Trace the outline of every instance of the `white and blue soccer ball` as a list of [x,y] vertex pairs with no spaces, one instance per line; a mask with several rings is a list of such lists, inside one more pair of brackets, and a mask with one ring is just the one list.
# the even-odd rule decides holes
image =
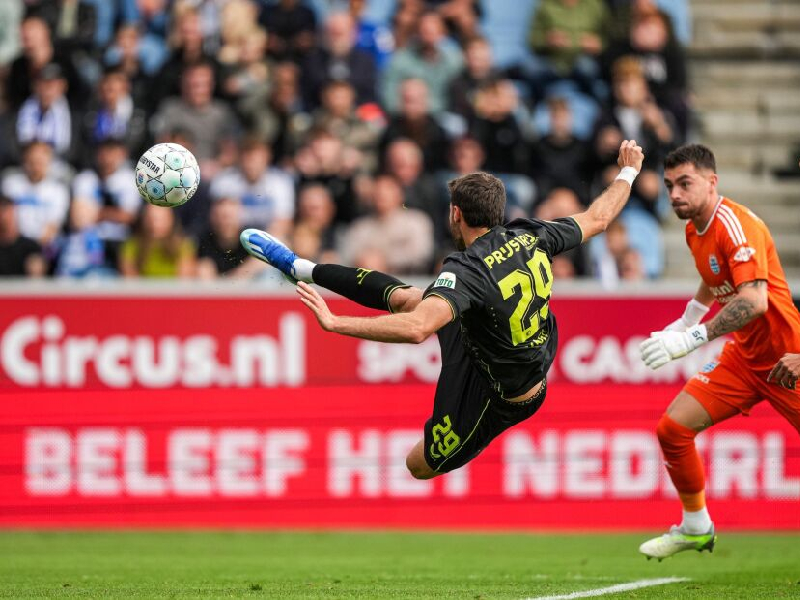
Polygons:
[[136,184],[140,195],[150,204],[167,207],[174,207],[184,204],[193,196],[197,189],[200,179],[200,173],[198,164],[193,154],[181,145],[173,143],[161,143],[153,146],[144,153],[139,160],[135,170]]

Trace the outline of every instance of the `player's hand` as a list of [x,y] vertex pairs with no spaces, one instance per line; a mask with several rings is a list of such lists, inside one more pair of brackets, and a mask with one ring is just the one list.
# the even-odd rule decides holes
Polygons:
[[785,388],[794,390],[800,375],[800,354],[795,354],[787,353],[778,361],[769,374],[767,380],[777,384]]
[[640,351],[643,362],[649,367],[654,370],[673,360],[684,356],[708,341],[706,329],[703,325],[693,327],[686,331],[667,331],[653,332],[649,338],[640,344]]
[[300,297],[300,299],[314,314],[323,330],[328,331],[333,331],[335,326],[336,317],[329,309],[326,302],[316,290],[306,283],[302,282],[298,282],[296,290]]
[[643,149],[637,144],[635,140],[624,140],[621,145],[618,157],[618,165],[621,169],[625,167],[633,167],[637,172],[641,172],[644,156]]

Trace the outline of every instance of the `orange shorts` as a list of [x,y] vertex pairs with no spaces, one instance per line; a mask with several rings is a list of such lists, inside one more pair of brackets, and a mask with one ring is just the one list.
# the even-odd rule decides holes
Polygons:
[[740,413],[746,416],[753,406],[765,399],[800,432],[800,391],[787,389],[767,381],[768,371],[757,371],[748,366],[739,354],[735,343],[729,341],[715,362],[706,365],[686,383],[683,390],[700,402],[709,414],[713,422],[717,423]]

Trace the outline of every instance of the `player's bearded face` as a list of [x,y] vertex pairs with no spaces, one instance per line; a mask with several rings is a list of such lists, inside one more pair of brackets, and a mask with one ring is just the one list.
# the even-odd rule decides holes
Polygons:
[[685,220],[691,219],[701,214],[705,208],[707,203],[715,201],[713,174],[697,170],[690,163],[665,171],[665,182],[667,187],[672,208],[678,218]]
[[457,250],[462,251],[466,249],[465,243],[459,227],[455,220],[454,216],[454,212],[452,204],[450,208],[449,221],[449,225],[451,233],[453,239]]

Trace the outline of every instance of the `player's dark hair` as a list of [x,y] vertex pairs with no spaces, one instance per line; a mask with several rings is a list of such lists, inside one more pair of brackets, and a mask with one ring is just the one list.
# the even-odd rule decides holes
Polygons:
[[505,189],[501,180],[491,174],[483,172],[478,172],[464,175],[448,182],[452,204],[460,208],[467,225],[471,227],[492,227],[502,224],[504,220],[506,197]]
[[702,144],[693,143],[681,146],[670,152],[666,157],[664,161],[664,168],[669,169],[685,164],[692,164],[697,169],[709,169],[716,174],[716,163],[714,154],[708,147]]

